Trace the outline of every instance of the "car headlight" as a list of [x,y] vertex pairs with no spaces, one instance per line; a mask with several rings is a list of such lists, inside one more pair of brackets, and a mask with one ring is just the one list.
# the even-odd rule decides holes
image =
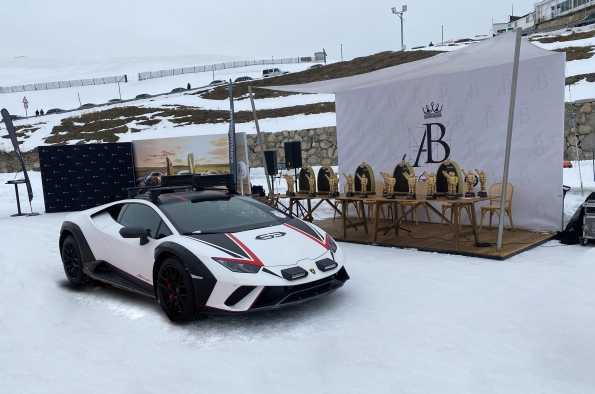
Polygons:
[[329,248],[332,253],[336,253],[337,251],[337,246],[335,242],[331,236],[327,234],[329,244]]
[[261,267],[253,264],[241,263],[235,261],[223,259],[215,258],[211,258],[215,261],[227,268],[231,271],[239,273],[248,273],[253,274],[258,273]]

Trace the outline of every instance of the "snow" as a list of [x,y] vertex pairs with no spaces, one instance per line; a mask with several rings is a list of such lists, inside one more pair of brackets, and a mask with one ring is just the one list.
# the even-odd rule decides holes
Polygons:
[[[4,392],[75,392],[84,386],[87,393],[156,392],[174,387],[179,391],[273,393],[338,393],[585,393],[594,391],[595,346],[594,247],[565,246],[553,241],[502,262],[458,256],[340,243],[347,255],[346,266],[351,278],[341,290],[316,301],[274,312],[235,316],[205,316],[187,324],[171,324],[157,303],[108,286],[72,287],[64,276],[57,245],[59,229],[67,213],[45,214],[35,217],[10,217],[16,210],[13,186],[0,187],[0,345],[0,380]],[[566,201],[579,201],[580,192],[577,168],[564,170],[565,184],[574,187]],[[34,192],[33,211],[44,212],[40,173],[30,172]],[[591,162],[582,162],[583,185],[595,191]],[[252,183],[265,185],[262,168],[252,171]],[[23,210],[28,212],[24,187],[20,187]],[[0,184],[16,177],[12,174],[0,174]],[[279,191],[284,191],[285,182],[278,182]],[[321,218],[331,215],[319,210]]]

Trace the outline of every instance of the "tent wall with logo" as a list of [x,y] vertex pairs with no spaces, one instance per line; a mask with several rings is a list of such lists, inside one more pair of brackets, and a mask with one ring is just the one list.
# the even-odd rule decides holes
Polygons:
[[[369,163],[376,173],[391,172],[404,155],[419,177],[424,170],[436,172],[440,162],[450,157],[464,170],[486,170],[488,190],[491,184],[502,181],[515,43],[515,34],[509,33],[462,49],[419,61],[351,77],[302,85],[273,87],[269,89],[317,93],[335,93],[340,172],[352,173],[361,162]],[[548,230],[559,230],[562,214],[562,184],[565,54],[544,50],[522,39],[509,176],[509,182],[514,186],[513,215],[515,227]]]

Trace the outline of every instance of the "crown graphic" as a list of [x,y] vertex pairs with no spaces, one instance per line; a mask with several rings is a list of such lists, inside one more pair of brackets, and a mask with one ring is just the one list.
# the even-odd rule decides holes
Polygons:
[[537,72],[541,72],[545,71],[545,67],[543,66],[538,66],[537,68]]
[[432,102],[429,107],[427,104],[425,108],[421,107],[424,113],[424,119],[435,118],[441,117],[442,115],[441,113],[443,106],[441,106],[437,103],[436,105]]
[[527,106],[529,104],[528,100],[524,100],[520,102],[520,105],[523,106]]

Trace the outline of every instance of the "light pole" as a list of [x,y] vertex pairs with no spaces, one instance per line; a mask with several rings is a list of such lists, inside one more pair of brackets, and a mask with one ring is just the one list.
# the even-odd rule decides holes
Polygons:
[[402,6],[402,11],[400,12],[397,11],[396,7],[392,7],[392,13],[398,16],[399,16],[400,20],[401,20],[401,51],[404,51],[405,49],[403,37],[403,21],[404,21],[403,17],[403,13],[407,11],[407,6],[405,5]]

